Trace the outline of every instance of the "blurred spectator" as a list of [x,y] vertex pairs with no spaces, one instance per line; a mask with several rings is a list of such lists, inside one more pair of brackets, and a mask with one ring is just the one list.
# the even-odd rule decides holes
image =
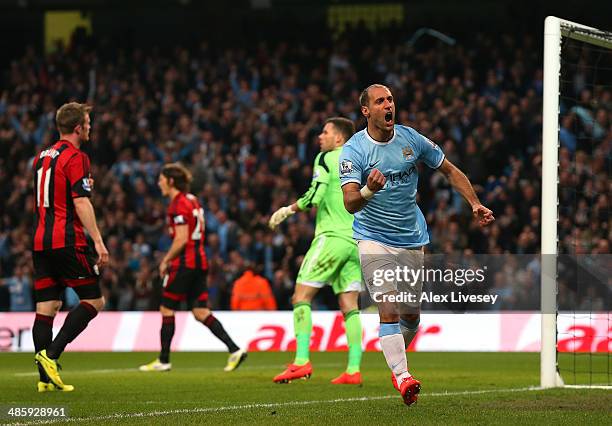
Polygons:
[[[253,262],[270,282],[280,308],[291,308],[288,299],[300,262],[313,236],[312,213],[298,213],[273,233],[265,225],[271,212],[300,195],[310,185],[312,161],[319,150],[316,137],[327,117],[340,114],[355,120],[358,128],[365,126],[358,103],[359,90],[375,81],[387,82],[394,89],[398,123],[413,127],[443,147],[447,156],[469,175],[481,200],[496,214],[496,225],[484,230],[474,225],[470,209],[439,173],[421,167],[417,199],[431,229],[430,252],[519,253],[537,253],[540,242],[542,83],[541,50],[529,34],[473,34],[450,46],[439,43],[410,46],[400,42],[411,34],[372,32],[360,26],[324,43],[311,39],[296,43],[262,41],[256,48],[219,46],[219,51],[179,46],[170,51],[145,46],[123,51],[108,43],[79,44],[79,39],[50,55],[37,55],[32,48],[0,72],[0,199],[0,278],[14,277],[20,264],[31,264],[31,227],[33,207],[31,161],[36,152],[56,138],[53,119],[56,108],[70,99],[93,104],[91,142],[83,147],[91,156],[95,190],[93,203],[98,209],[99,224],[112,258],[109,266],[102,271],[101,282],[108,309],[157,309],[160,287],[153,272],[171,241],[166,233],[165,206],[156,183],[163,162],[182,160],[194,171],[193,191],[205,209],[210,304],[213,309],[229,309],[231,286],[243,269],[243,261]],[[594,55],[585,49],[577,49],[567,60],[574,76],[564,80],[559,155],[559,252],[564,253],[609,253],[612,242],[612,223],[610,219],[610,165],[612,161],[612,89],[594,82],[587,68]],[[510,291],[517,302],[530,297],[527,287]],[[608,57],[602,57],[598,66],[612,68]]]
[[33,290],[31,277],[27,273],[27,266],[19,266],[15,268],[14,276],[0,280],[0,285],[8,288],[10,295],[10,311],[17,312],[22,312],[33,311],[34,306],[32,296]]
[[154,275],[157,271],[155,269],[151,269],[149,262],[146,261],[140,264],[140,268],[136,274],[133,295],[133,303],[130,309],[137,310],[156,310],[158,307],[154,300],[154,292],[155,288],[154,283]]
[[266,279],[255,273],[252,268],[247,268],[240,278],[235,281],[233,285],[231,300],[231,310],[276,310],[277,305],[269,283]]

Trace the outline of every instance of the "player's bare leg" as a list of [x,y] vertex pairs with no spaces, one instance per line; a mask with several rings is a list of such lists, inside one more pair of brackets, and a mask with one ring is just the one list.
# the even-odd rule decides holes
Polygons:
[[309,378],[312,373],[312,366],[309,359],[309,352],[310,340],[312,329],[311,304],[312,300],[319,290],[318,288],[298,283],[295,288],[292,298],[294,323],[294,330],[296,338],[296,354],[293,363],[289,364],[286,370],[273,378],[273,381],[277,383],[288,383],[295,379],[304,378]]
[[362,329],[358,306],[359,291],[351,291],[338,294],[338,300],[340,309],[344,317],[348,348],[348,363],[346,371],[336,378],[332,380],[332,384],[354,384],[358,385],[362,383],[360,369],[360,365],[362,354]]
[[220,340],[226,345],[230,354],[226,366],[224,367],[224,371],[229,372],[234,370],[239,367],[242,362],[247,358],[247,351],[238,347],[228,334],[219,320],[215,317],[210,309],[202,307],[194,307],[192,312],[196,320],[200,322],[204,325]]
[[388,365],[392,373],[392,380],[394,387],[400,391],[405,404],[410,405],[416,402],[418,393],[420,392],[420,382],[411,376],[408,370],[404,338],[402,334],[399,322],[400,320],[399,308],[395,302],[385,301],[385,296],[396,295],[398,291],[392,291],[383,295],[382,299],[378,304],[380,323],[380,329],[379,334],[381,347]]

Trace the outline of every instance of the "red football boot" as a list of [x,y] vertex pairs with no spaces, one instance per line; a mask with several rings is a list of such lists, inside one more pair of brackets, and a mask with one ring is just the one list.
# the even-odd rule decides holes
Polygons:
[[351,374],[344,372],[339,376],[331,381],[332,384],[342,384],[357,385],[361,385],[362,383],[362,379],[361,374],[362,373],[358,372]]
[[400,389],[397,383],[397,381],[395,376],[392,371],[391,373],[391,377],[392,383],[394,387],[397,391],[400,391]]
[[421,388],[421,384],[418,380],[411,376],[407,378],[403,379],[399,390],[406,405],[411,405],[416,402]]
[[286,370],[281,373],[273,378],[274,383],[289,383],[293,380],[302,378],[307,379],[311,377],[312,373],[312,366],[310,362],[300,366],[293,364],[289,364]]

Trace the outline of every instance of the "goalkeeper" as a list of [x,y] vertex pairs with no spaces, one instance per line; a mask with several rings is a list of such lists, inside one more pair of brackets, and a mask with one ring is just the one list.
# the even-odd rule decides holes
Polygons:
[[362,287],[359,255],[356,243],[352,236],[353,215],[349,214],[344,207],[339,175],[339,158],[343,144],[355,133],[354,124],[350,119],[335,117],[327,120],[319,137],[321,151],[314,161],[312,184],[309,189],[296,203],[279,209],[270,217],[269,226],[273,229],[290,216],[298,212],[317,206],[315,237],[304,259],[298,274],[297,282],[292,299],[296,348],[295,360],[287,369],[272,379],[277,383],[287,383],[300,378],[309,378],[312,373],[312,366],[309,359],[309,348],[312,329],[311,302],[319,289],[326,285],[331,285],[334,292],[338,297],[339,305],[344,317],[348,348],[348,365],[346,371],[332,381],[333,384],[361,384],[360,364],[362,352],[362,329],[358,306],[358,296]]

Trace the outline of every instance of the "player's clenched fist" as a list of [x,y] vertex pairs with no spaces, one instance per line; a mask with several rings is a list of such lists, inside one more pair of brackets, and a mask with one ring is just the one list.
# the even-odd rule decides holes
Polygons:
[[478,221],[479,225],[484,227],[492,223],[495,219],[491,210],[480,204],[473,206],[473,215]]
[[384,187],[386,180],[385,176],[377,169],[373,169],[370,173],[367,179],[367,184],[359,191],[364,199],[367,200],[371,199],[374,195]]
[[376,192],[383,188],[385,184],[386,180],[385,176],[377,169],[373,169],[368,177],[367,182],[368,187],[371,191]]
[[274,229],[288,217],[294,214],[295,212],[290,206],[282,207],[272,214],[268,224],[270,229]]

